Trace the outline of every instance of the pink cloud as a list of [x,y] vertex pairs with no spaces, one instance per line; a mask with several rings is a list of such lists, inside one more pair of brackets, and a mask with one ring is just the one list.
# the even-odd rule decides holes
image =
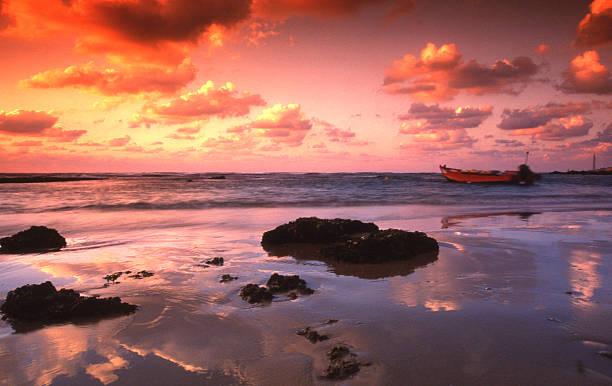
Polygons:
[[174,94],[196,78],[197,69],[190,61],[186,61],[175,68],[145,67],[114,68],[98,69],[91,63],[84,65],[76,65],[70,66],[63,70],[59,69],[45,71],[37,74],[28,79],[21,81],[20,86],[30,88],[39,88],[43,89],[72,87],[111,96],[125,94],[155,93],[168,94]]
[[457,130],[428,130],[411,134],[412,142],[400,144],[401,149],[421,151],[442,151],[453,150],[472,147],[478,140],[470,136],[465,129],[459,129]]
[[112,147],[121,147],[125,146],[131,141],[131,137],[128,135],[124,135],[126,136],[111,139],[108,141],[108,145]]
[[600,57],[596,51],[587,51],[572,60],[569,68],[564,71],[562,75],[564,80],[558,88],[565,93],[592,93],[602,95],[612,94],[612,76],[608,68],[604,65],[600,63]]
[[421,103],[413,103],[408,113],[399,115],[398,120],[403,121],[399,132],[407,134],[437,129],[441,129],[448,130],[474,128],[480,126],[486,119],[492,115],[492,106],[488,105],[480,107],[475,107],[467,106],[455,108],[449,107],[441,107],[437,104],[428,106]]
[[462,91],[475,95],[494,93],[518,95],[530,82],[534,81],[533,76],[539,71],[539,67],[529,57],[517,57],[511,61],[505,60],[498,60],[491,66],[482,65],[473,60],[467,62],[463,61],[461,53],[454,44],[445,44],[439,47],[432,43],[428,43],[418,58],[410,54],[406,54],[402,59],[394,61],[392,65],[385,70],[385,77],[382,91],[389,94],[407,94],[418,100],[431,101],[451,100]]
[[199,133],[201,129],[198,127],[182,127],[184,128],[179,128],[169,135],[166,137],[168,138],[180,140],[194,140],[196,139],[195,134]]
[[9,112],[0,111],[0,132],[12,134],[33,135],[41,135],[44,131],[53,127],[59,118],[46,112],[40,111],[16,110]]
[[[269,19],[286,19],[293,16],[306,15],[312,15],[322,18],[326,18],[344,16],[355,14],[370,5],[384,4],[387,0],[254,0],[252,8],[254,16]],[[395,0],[392,4],[387,17],[392,19],[410,13],[414,9],[414,5],[413,1],[407,0]]]
[[593,47],[612,42],[612,2],[609,0],[594,0],[590,6],[590,11],[580,22],[576,30],[577,36],[574,44],[581,47]]
[[574,137],[578,137],[586,135],[593,126],[593,122],[590,120],[581,116],[574,116],[567,118],[561,118],[555,122],[549,122],[544,125],[532,128],[513,130],[512,135],[529,135],[536,139],[552,141],[559,141]]
[[145,107],[146,113],[154,116],[159,119],[179,121],[209,118],[214,116],[222,118],[243,116],[249,114],[252,108],[258,106],[264,106],[266,103],[260,95],[236,91],[234,85],[229,82],[225,85],[215,89],[213,81],[207,81],[199,90],[183,95],[164,104],[150,104]]
[[502,120],[497,127],[503,130],[512,130],[533,128],[545,125],[555,119],[564,118],[590,112],[592,108],[591,104],[587,103],[576,103],[572,102],[564,103],[554,103],[552,102],[545,105],[538,105],[532,106],[522,109],[504,109],[501,116]]

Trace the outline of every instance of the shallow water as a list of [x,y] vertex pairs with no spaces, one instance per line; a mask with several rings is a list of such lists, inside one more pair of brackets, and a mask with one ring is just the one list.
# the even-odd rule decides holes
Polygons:
[[[567,202],[536,204],[530,199],[490,211],[491,201],[443,205],[422,204],[246,207],[195,209],[116,209],[90,207],[56,210],[56,206],[78,207],[96,193],[84,194],[84,186],[117,182],[81,181],[64,183],[56,189],[74,192],[61,194],[39,184],[46,194],[15,184],[12,189],[23,189],[27,203],[17,200],[18,192],[2,196],[3,218],[0,235],[8,235],[34,224],[53,226],[67,237],[68,248],[56,253],[0,256],[0,299],[17,286],[51,280],[56,286],[74,288],[88,295],[117,296],[140,307],[134,315],[81,324],[54,325],[26,333],[15,333],[8,324],[0,321],[0,384],[327,384],[320,376],[326,365],[325,354],[334,343],[348,344],[363,362],[371,363],[346,382],[352,384],[612,384],[612,360],[599,355],[597,351],[612,351],[612,212],[605,201],[571,205]],[[379,226],[425,231],[441,243],[438,258],[376,267],[331,264],[309,258],[307,250],[297,256],[271,257],[259,244],[262,232],[301,216],[338,217],[375,221]],[[265,282],[272,272],[300,275],[316,293],[291,300],[281,296],[267,306],[251,306],[237,296],[241,285]],[[118,283],[103,289],[104,275],[118,271],[154,271],[153,277],[138,280],[121,277]],[[309,325],[332,339],[314,345],[294,333]],[[225,266],[203,268],[202,261],[219,256],[224,258]],[[238,281],[219,283],[221,274],[239,276]],[[131,202],[134,196],[124,193],[123,200]],[[326,325],[327,319],[339,319],[338,323]]]

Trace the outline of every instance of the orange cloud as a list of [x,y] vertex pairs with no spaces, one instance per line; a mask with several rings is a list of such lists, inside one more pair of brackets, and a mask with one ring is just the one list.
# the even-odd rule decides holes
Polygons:
[[4,31],[12,36],[29,37],[45,36],[51,33],[69,33],[77,35],[77,49],[84,52],[105,54],[127,58],[134,62],[144,58],[158,62],[167,62],[179,63],[198,42],[201,36],[213,25],[232,26],[249,18],[251,0],[93,0],[51,1],[42,6],[38,0],[9,0],[5,5],[6,11],[15,21]]
[[216,89],[212,81],[209,81],[197,91],[185,94],[166,103],[157,105],[151,104],[146,106],[144,110],[148,115],[152,115],[160,119],[182,122],[180,121],[208,118],[214,116],[222,118],[243,116],[249,114],[252,107],[259,106],[264,106],[266,103],[260,95],[236,91],[234,85],[229,82],[222,86]]
[[612,0],[594,0],[590,6],[590,11],[580,22],[576,30],[577,36],[574,44],[581,47],[593,47],[612,42]]
[[26,135],[39,135],[47,130],[52,128],[58,120],[58,117],[52,115],[46,112],[39,111],[16,110],[9,112],[0,111],[0,132],[11,134]]
[[138,67],[97,69],[92,63],[80,66],[72,65],[63,70],[59,69],[51,70],[40,73],[20,82],[20,86],[30,88],[61,88],[70,87],[112,96],[123,94],[156,93],[167,94],[174,94],[196,78],[197,69],[190,61],[186,60],[176,68]]
[[538,54],[543,55],[547,54],[550,50],[550,46],[545,44],[541,44],[536,48],[535,52]]
[[501,93],[517,95],[533,80],[533,76],[539,71],[539,67],[529,57],[517,57],[511,61],[505,60],[498,60],[491,66],[482,65],[473,60],[464,63],[461,53],[454,44],[445,44],[439,47],[429,42],[421,52],[419,58],[409,54],[398,60],[385,70],[385,77],[382,91],[389,94],[407,94],[418,100],[429,101],[451,100],[462,90],[474,95],[480,95],[490,93]]
[[608,68],[604,65],[600,63],[600,57],[596,51],[587,51],[572,60],[570,67],[563,72],[562,76],[564,80],[558,88],[565,93],[592,93],[601,95],[612,94],[612,76]]
[[112,147],[121,147],[125,146],[131,141],[131,137],[128,135],[124,135],[126,136],[111,139],[108,141],[108,145]]
[[168,135],[167,138],[181,140],[194,140],[196,139],[195,135],[199,133],[201,129],[198,127],[185,127],[181,128],[178,128],[175,132]]
[[290,146],[299,146],[308,132],[312,127],[312,121],[304,117],[299,104],[293,104],[285,105],[277,104],[272,107],[264,110],[259,117],[250,124],[249,127],[257,137],[269,138],[272,142],[277,144],[281,143]]

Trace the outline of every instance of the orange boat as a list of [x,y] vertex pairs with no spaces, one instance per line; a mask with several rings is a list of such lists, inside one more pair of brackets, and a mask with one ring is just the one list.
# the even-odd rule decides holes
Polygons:
[[469,170],[449,168],[444,165],[440,165],[440,169],[444,177],[453,182],[472,183],[495,183],[518,184],[529,184],[541,178],[540,175],[532,172],[526,164],[523,164],[519,166],[518,170],[507,170],[503,172],[495,170]]

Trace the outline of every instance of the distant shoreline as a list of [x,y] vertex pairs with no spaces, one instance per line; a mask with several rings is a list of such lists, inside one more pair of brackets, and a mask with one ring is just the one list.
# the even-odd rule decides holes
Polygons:
[[89,177],[64,177],[42,176],[32,176],[30,177],[16,177],[0,178],[0,184],[5,183],[36,183],[59,182],[80,181],[85,180],[101,180],[105,178]]
[[549,174],[566,174],[587,175],[612,175],[612,167],[607,167],[609,168],[605,168],[594,170],[585,170],[579,171],[573,170],[569,170],[566,172],[554,171]]

